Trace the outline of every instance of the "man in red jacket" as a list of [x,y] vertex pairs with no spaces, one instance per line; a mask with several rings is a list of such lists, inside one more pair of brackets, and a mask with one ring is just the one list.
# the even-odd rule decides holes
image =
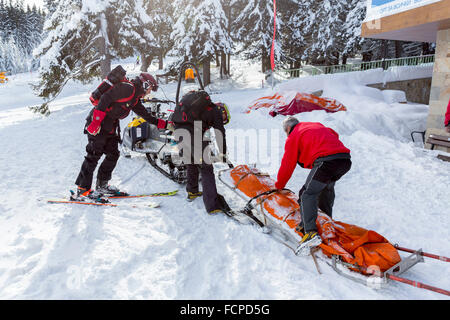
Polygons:
[[305,234],[295,252],[300,256],[309,254],[310,248],[320,245],[322,241],[317,232],[316,221],[319,208],[331,217],[335,195],[334,188],[335,182],[351,169],[350,150],[343,145],[335,131],[317,122],[299,122],[295,117],[290,117],[283,121],[283,128],[288,137],[285,144],[285,151],[277,177],[276,188],[283,189],[291,177],[297,164],[311,171],[299,193],[299,202],[301,211],[302,221],[296,229]]
[[444,121],[446,131],[450,133],[450,99],[449,102],[445,116],[445,123]]

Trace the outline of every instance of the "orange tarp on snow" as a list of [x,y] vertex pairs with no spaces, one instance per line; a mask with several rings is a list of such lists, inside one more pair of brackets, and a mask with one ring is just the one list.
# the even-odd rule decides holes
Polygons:
[[347,110],[345,106],[336,100],[324,97],[320,97],[306,93],[289,92],[283,95],[278,93],[271,96],[262,97],[258,99],[247,109],[246,113],[250,113],[250,111],[262,108],[272,108],[270,113],[273,117],[277,114],[290,115],[317,110],[322,110],[329,112],[345,111]]
[[[320,247],[326,256],[339,255],[347,263],[356,264],[364,269],[375,266],[379,267],[381,272],[384,272],[399,262],[401,259],[396,249],[384,237],[373,231],[367,230],[360,227],[333,220],[320,211],[316,223],[323,242]],[[297,202],[298,197],[293,193],[286,191],[279,191],[256,199],[256,205],[270,215],[268,218],[274,219],[295,237],[300,241],[303,235],[294,229],[301,222],[300,208]],[[240,165],[231,170],[230,175],[235,187],[250,198],[254,197],[264,192],[275,189],[274,185],[275,181],[268,176],[260,173],[257,169],[249,167],[245,165]]]

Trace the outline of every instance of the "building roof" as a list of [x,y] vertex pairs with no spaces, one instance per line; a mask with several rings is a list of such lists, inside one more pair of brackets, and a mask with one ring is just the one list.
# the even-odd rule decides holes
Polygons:
[[[371,20],[363,22],[361,36],[367,38],[410,41],[429,42],[436,42],[437,30],[450,29],[450,0],[442,0],[433,3],[411,8],[404,11],[377,18],[368,17]],[[373,3],[380,0],[368,0]],[[389,2],[389,0],[384,0],[384,2]]]

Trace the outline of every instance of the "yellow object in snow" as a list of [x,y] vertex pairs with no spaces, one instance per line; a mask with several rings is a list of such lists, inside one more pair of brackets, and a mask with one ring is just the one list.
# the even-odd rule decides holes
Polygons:
[[6,72],[0,72],[0,83],[4,83],[8,82],[8,78],[6,78]]
[[134,118],[128,125],[128,127],[137,127],[143,123],[144,123],[147,121],[140,117],[136,117],[138,118]]

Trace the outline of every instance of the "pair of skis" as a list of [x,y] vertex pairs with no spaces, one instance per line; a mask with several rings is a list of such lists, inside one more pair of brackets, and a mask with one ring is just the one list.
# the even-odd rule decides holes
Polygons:
[[120,207],[143,208],[156,208],[160,206],[160,204],[156,202],[147,203],[143,205],[133,204],[118,204],[109,202],[109,198],[113,200],[116,199],[130,199],[134,198],[157,197],[164,197],[173,196],[177,194],[178,190],[167,192],[145,194],[135,195],[126,195],[122,194],[118,195],[106,196],[105,197],[108,201],[106,202],[98,202],[92,201],[94,202],[71,200],[62,199],[60,200],[48,200],[47,203],[54,204],[73,204],[94,206],[101,207]]

